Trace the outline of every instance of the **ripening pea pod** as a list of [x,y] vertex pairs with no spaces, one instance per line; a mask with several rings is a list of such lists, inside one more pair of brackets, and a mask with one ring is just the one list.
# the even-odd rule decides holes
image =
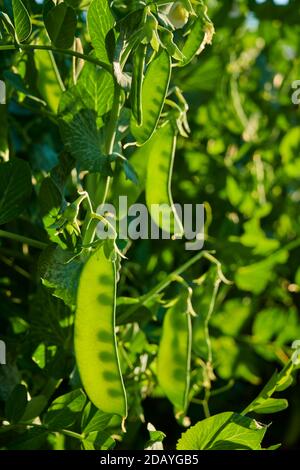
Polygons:
[[161,114],[169,86],[171,74],[171,60],[168,53],[164,50],[162,50],[149,65],[146,71],[142,88],[142,107],[143,122],[139,127],[138,123],[134,117],[132,117],[130,127],[132,133],[136,140],[138,145],[142,145],[150,139],[156,128]]
[[169,120],[163,126],[158,129],[151,139],[151,151],[148,160],[145,192],[146,194],[146,202],[151,215],[152,220],[166,233],[181,237],[183,233],[182,223],[175,208],[171,191],[171,186],[175,154],[177,137],[177,132]]
[[196,55],[200,54],[204,49],[206,45],[211,43],[214,32],[213,24],[209,21],[204,21],[202,17],[198,17],[194,23],[189,34],[185,43],[181,51],[184,58],[176,65],[183,67],[190,63]]
[[183,413],[187,410],[190,379],[191,347],[192,339],[191,313],[189,307],[189,293],[185,288],[178,298],[175,304],[170,307],[166,313],[163,322],[162,334],[158,350],[157,375],[159,384],[169,400],[174,406],[177,413]]
[[133,69],[132,80],[131,93],[132,113],[138,125],[141,126],[143,121],[142,98],[142,92],[144,73],[145,61],[147,46],[144,44],[140,44],[134,53],[133,58]]
[[125,389],[121,373],[116,339],[115,326],[116,283],[116,263],[106,257],[104,247],[100,246],[90,257],[84,266],[80,277],[77,298],[77,307],[75,319],[75,354],[80,376],[86,393],[93,404],[104,412],[118,415],[125,419],[127,415],[127,402]]

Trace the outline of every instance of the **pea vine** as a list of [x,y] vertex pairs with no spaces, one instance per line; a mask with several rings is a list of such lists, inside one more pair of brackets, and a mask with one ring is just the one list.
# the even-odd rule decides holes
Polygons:
[[[177,443],[178,450],[260,450],[268,425],[257,421],[252,414],[268,414],[284,410],[288,406],[287,399],[276,396],[293,383],[294,372],[299,367],[298,344],[285,356],[282,370],[275,373],[255,399],[244,409],[213,414],[211,403],[214,397],[230,390],[236,380],[216,386],[218,379],[215,341],[211,334],[211,319],[234,283],[226,277],[216,251],[204,249],[191,256],[184,249],[185,230],[174,203],[172,189],[178,181],[173,174],[175,152],[190,135],[188,102],[180,86],[180,73],[202,60],[200,55],[213,40],[215,30],[203,0],[162,1],[83,0],[45,1],[42,7],[20,0],[12,0],[10,7],[0,13],[0,55],[5,64],[3,76],[7,89],[8,102],[17,107],[21,122],[18,132],[26,142],[28,119],[51,130],[48,141],[38,151],[42,160],[54,149],[58,156],[55,164],[40,163],[41,169],[32,168],[21,153],[17,158],[7,136],[1,151],[0,175],[1,203],[0,223],[9,227],[0,231],[0,239],[12,244],[13,268],[35,286],[31,291],[27,337],[33,338],[27,352],[31,355],[30,367],[42,373],[38,384],[26,383],[26,374],[16,378],[8,367],[13,387],[8,384],[4,407],[1,412],[3,448],[57,447],[70,440],[73,447],[90,450],[115,448],[125,438],[133,423],[145,423],[143,401],[150,397],[165,397],[172,406],[177,424],[187,429]],[[151,213],[151,220],[165,236],[162,262],[167,264],[173,245],[178,243],[182,252],[174,270],[157,271],[153,281],[146,286],[139,283],[135,262],[148,269],[145,261],[151,247],[142,237],[141,253],[131,263],[131,254],[136,241],[121,237],[122,209],[113,216],[106,209],[107,203],[117,206],[117,201],[125,195],[131,204],[144,200]],[[165,434],[148,425],[150,441],[145,448],[162,448]],[[20,219],[27,209],[31,220],[25,232],[14,231],[13,221]],[[18,265],[29,253],[38,260],[36,270],[29,273]],[[285,259],[287,247],[272,253],[268,268]],[[189,410],[193,403],[201,411],[196,424],[191,426]],[[208,241],[209,211],[208,205],[204,239]],[[159,214],[151,211],[155,204],[163,208]],[[0,245],[1,260],[7,261],[6,254]],[[36,206],[25,207],[31,198]],[[110,233],[110,237],[100,237],[100,232]],[[44,304],[46,315],[39,314]]]

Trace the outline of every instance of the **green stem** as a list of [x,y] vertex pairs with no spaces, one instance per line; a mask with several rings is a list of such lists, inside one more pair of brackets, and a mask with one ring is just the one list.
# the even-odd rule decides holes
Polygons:
[[29,245],[30,246],[43,250],[43,249],[47,248],[48,245],[45,243],[17,234],[1,230],[0,231],[0,238],[4,238],[12,240]]
[[218,275],[214,285],[214,287],[212,297],[211,299],[208,313],[205,319],[204,326],[204,334],[208,352],[208,363],[212,365],[212,349],[209,331],[209,324],[212,314],[213,313],[217,295],[221,281]]
[[[277,384],[278,384],[285,378],[289,377],[293,370],[294,370],[295,364],[294,364],[292,359],[290,359],[285,365],[281,371],[277,374],[276,379],[276,383],[272,386],[271,391],[268,391],[268,393],[264,393],[264,389],[260,392],[256,398],[240,413],[243,415],[245,415],[251,412],[255,407],[255,405],[259,404],[259,399],[264,398],[264,399],[271,398],[274,393],[276,392]],[[265,386],[268,387],[269,383],[270,382]]]
[[68,430],[64,429],[60,429],[62,430],[59,430],[59,433],[67,436],[70,437],[77,439],[81,441],[83,440],[84,436],[81,435],[81,434]]
[[[109,156],[113,153],[116,135],[117,131],[117,127],[122,103],[122,98],[121,89],[115,80],[114,89],[114,95],[113,104],[109,120],[106,131],[106,135],[105,150],[107,155]],[[87,214],[84,224],[86,227],[83,240],[83,245],[86,246],[90,245],[94,239],[96,230],[99,220],[94,219],[90,211]],[[111,178],[108,175],[106,182],[105,190],[102,201],[101,206],[105,204],[109,191]]]
[[203,409],[205,417],[205,418],[209,418],[211,416],[209,406],[210,391],[207,389],[205,389],[205,396],[202,402]]
[[201,251],[181,266],[171,273],[162,281],[155,287],[146,294],[140,298],[141,305],[145,305],[150,302],[153,298],[167,287],[173,282],[176,277],[180,275],[187,270],[194,264],[206,255],[207,251]]
[[162,281],[158,284],[145,295],[141,296],[138,303],[129,307],[123,315],[117,318],[117,323],[124,322],[142,305],[146,306],[149,303],[161,292],[166,288],[179,276],[188,269],[199,260],[204,257],[207,251],[201,251],[181,266],[171,273]]
[[65,429],[61,429],[57,431],[54,431],[50,429],[46,426],[33,423],[26,423],[20,422],[16,424],[7,425],[3,426],[0,430],[0,433],[3,433],[15,430],[21,427],[31,427],[43,429],[49,433],[57,433],[65,435],[76,439],[82,441],[84,438],[84,436],[78,433]]
[[0,46],[0,51],[16,50],[20,49],[24,51],[43,50],[70,56],[82,59],[88,62],[92,63],[101,67],[107,71],[111,74],[113,73],[111,66],[91,56],[68,49],[55,48],[50,45],[37,45],[21,44],[16,45],[4,45]]

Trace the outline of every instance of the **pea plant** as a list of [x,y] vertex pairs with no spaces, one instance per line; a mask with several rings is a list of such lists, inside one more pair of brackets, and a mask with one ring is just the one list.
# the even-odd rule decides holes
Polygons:
[[[213,246],[191,253],[185,249],[184,227],[174,204],[181,183],[180,174],[174,170],[175,153],[186,146],[195,152],[189,121],[189,101],[181,88],[185,71],[191,71],[201,63],[202,53],[209,55],[215,31],[206,3],[201,0],[164,1],[136,0],[49,0],[42,2],[14,0],[0,2],[0,37],[1,77],[6,89],[6,104],[0,105],[0,186],[1,260],[17,277],[0,276],[4,328],[0,333],[7,346],[7,363],[0,368],[1,449],[70,449],[97,450],[133,448],[195,450],[247,450],[276,449],[279,444],[263,447],[262,441],[269,426],[260,422],[256,415],[273,413],[287,409],[288,401],[278,395],[293,384],[298,366],[298,343],[284,355],[280,371],[276,371],[260,392],[247,392],[247,402],[237,406],[225,400],[220,412],[212,402],[235,386],[236,377],[226,377],[218,370],[220,349],[211,332],[211,322],[227,294],[234,286],[230,270],[225,268]],[[145,203],[155,224],[164,235],[161,240],[122,238],[121,225],[127,227],[131,220],[117,204],[125,195],[129,204]],[[163,403],[168,412],[165,426],[150,414],[156,403]],[[209,242],[210,206],[206,205],[205,239]],[[174,423],[178,428],[177,437],[169,440],[168,434]],[[109,205],[119,208],[113,215],[108,209]],[[279,251],[271,256],[284,257],[286,252]],[[151,210],[156,204],[161,208],[160,214]],[[299,245],[298,240],[290,242],[289,249]],[[257,384],[249,372],[250,379],[251,387]]]

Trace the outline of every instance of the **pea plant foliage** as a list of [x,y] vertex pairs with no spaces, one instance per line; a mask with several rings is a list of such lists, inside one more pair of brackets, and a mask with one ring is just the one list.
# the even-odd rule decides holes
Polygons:
[[[6,104],[0,104],[0,214],[1,260],[10,274],[0,278],[3,303],[1,339],[6,343],[7,363],[0,366],[0,448],[5,449],[66,449],[101,450],[117,448],[162,448],[164,440],[180,450],[261,450],[271,420],[258,416],[283,411],[289,405],[281,393],[293,383],[298,363],[298,347],[285,356],[280,368],[260,391],[248,394],[248,403],[237,407],[224,399],[221,412],[214,413],[214,395],[220,397],[235,385],[236,376],[228,377],[218,369],[221,347],[211,335],[211,322],[227,293],[235,286],[216,253],[205,248],[195,253],[185,252],[183,229],[174,205],[175,197],[185,198],[179,172],[175,172],[177,150],[192,145],[188,101],[181,88],[184,70],[192,70],[201,60],[202,54],[210,55],[215,30],[206,3],[201,0],[166,1],[162,0],[49,0],[42,2],[14,0],[0,2],[0,51],[1,77],[6,89]],[[116,205],[120,196],[126,196],[130,204],[143,203],[149,208],[151,221],[166,235],[160,240],[123,240],[118,227],[125,214],[117,211],[114,217],[102,208],[108,203]],[[163,403],[166,424],[161,423],[155,413],[156,403]],[[167,439],[174,422],[178,429],[177,438]],[[243,379],[256,386],[252,373],[244,373]],[[110,233],[109,237],[99,237],[99,228]],[[283,262],[285,251],[273,253]],[[160,204],[160,213],[151,212],[151,207]]]

